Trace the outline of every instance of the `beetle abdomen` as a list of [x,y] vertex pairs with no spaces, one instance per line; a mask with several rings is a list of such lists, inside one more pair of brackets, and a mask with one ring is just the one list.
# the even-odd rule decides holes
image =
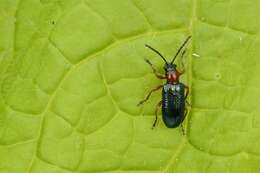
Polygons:
[[167,127],[172,128],[174,128],[180,125],[184,118],[185,103],[184,100],[184,85],[180,83],[178,84],[168,84],[164,85],[163,93],[162,114],[162,116],[163,120]]

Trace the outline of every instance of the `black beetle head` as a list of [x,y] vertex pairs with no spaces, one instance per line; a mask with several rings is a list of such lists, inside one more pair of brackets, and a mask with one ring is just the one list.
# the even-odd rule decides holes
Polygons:
[[176,64],[166,63],[164,66],[164,70],[167,72],[173,71],[174,73],[176,71],[177,65]]

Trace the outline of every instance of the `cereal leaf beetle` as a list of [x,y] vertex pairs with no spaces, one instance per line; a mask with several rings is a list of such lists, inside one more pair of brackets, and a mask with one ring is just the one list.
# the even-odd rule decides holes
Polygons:
[[[143,100],[138,103],[138,107],[148,100],[153,92],[157,91],[162,88],[162,100],[157,104],[155,112],[155,120],[152,127],[155,127],[157,122],[158,116],[157,114],[160,107],[162,107],[162,118],[165,125],[169,128],[174,128],[178,127],[182,123],[185,118],[187,114],[187,110],[185,105],[187,97],[189,93],[189,87],[179,81],[179,77],[184,73],[184,70],[180,71],[177,70],[177,65],[173,63],[177,57],[180,53],[189,40],[190,40],[191,36],[186,38],[186,39],[180,47],[177,52],[173,58],[171,62],[167,62],[167,61],[164,57],[159,51],[148,45],[144,45],[150,49],[161,57],[165,63],[164,67],[165,73],[164,75],[158,73],[156,69],[152,63],[147,59],[144,60],[150,65],[153,71],[157,78],[161,79],[165,79],[167,80],[164,85],[160,85],[150,91],[147,96]],[[182,58],[186,51],[185,49],[181,54]]]

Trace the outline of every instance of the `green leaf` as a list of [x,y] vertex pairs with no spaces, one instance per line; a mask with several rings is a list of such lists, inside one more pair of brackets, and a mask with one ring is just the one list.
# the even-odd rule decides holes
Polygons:
[[[114,173],[203,173],[225,173],[257,173],[260,169],[260,121],[259,92],[260,82],[259,73],[260,41],[259,37],[260,26],[259,19],[260,3],[256,0],[247,1],[241,0],[158,0],[40,0],[20,0],[16,1],[2,0],[0,5],[0,173],[97,173],[101,172]],[[180,128],[170,129],[165,127],[160,116],[158,126],[153,130],[151,128],[154,118],[155,107],[162,97],[160,92],[155,93],[145,105],[139,107],[135,106],[151,89],[164,82],[155,77],[150,67],[145,63],[144,58],[148,58],[162,74],[163,61],[155,54],[146,48],[144,44],[152,45],[170,60],[180,45],[188,35],[192,35],[192,41],[187,47],[188,51],[185,58],[176,60],[180,68],[183,60],[186,71],[180,80],[191,88],[189,113],[184,123],[185,135],[183,135]]]

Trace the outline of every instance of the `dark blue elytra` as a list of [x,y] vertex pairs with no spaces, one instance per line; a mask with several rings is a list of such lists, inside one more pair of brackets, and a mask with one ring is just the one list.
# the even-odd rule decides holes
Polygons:
[[168,128],[174,128],[179,126],[183,121],[185,117],[185,85],[181,83],[176,83],[178,84],[166,84],[163,86],[162,95],[162,118],[165,124]]

